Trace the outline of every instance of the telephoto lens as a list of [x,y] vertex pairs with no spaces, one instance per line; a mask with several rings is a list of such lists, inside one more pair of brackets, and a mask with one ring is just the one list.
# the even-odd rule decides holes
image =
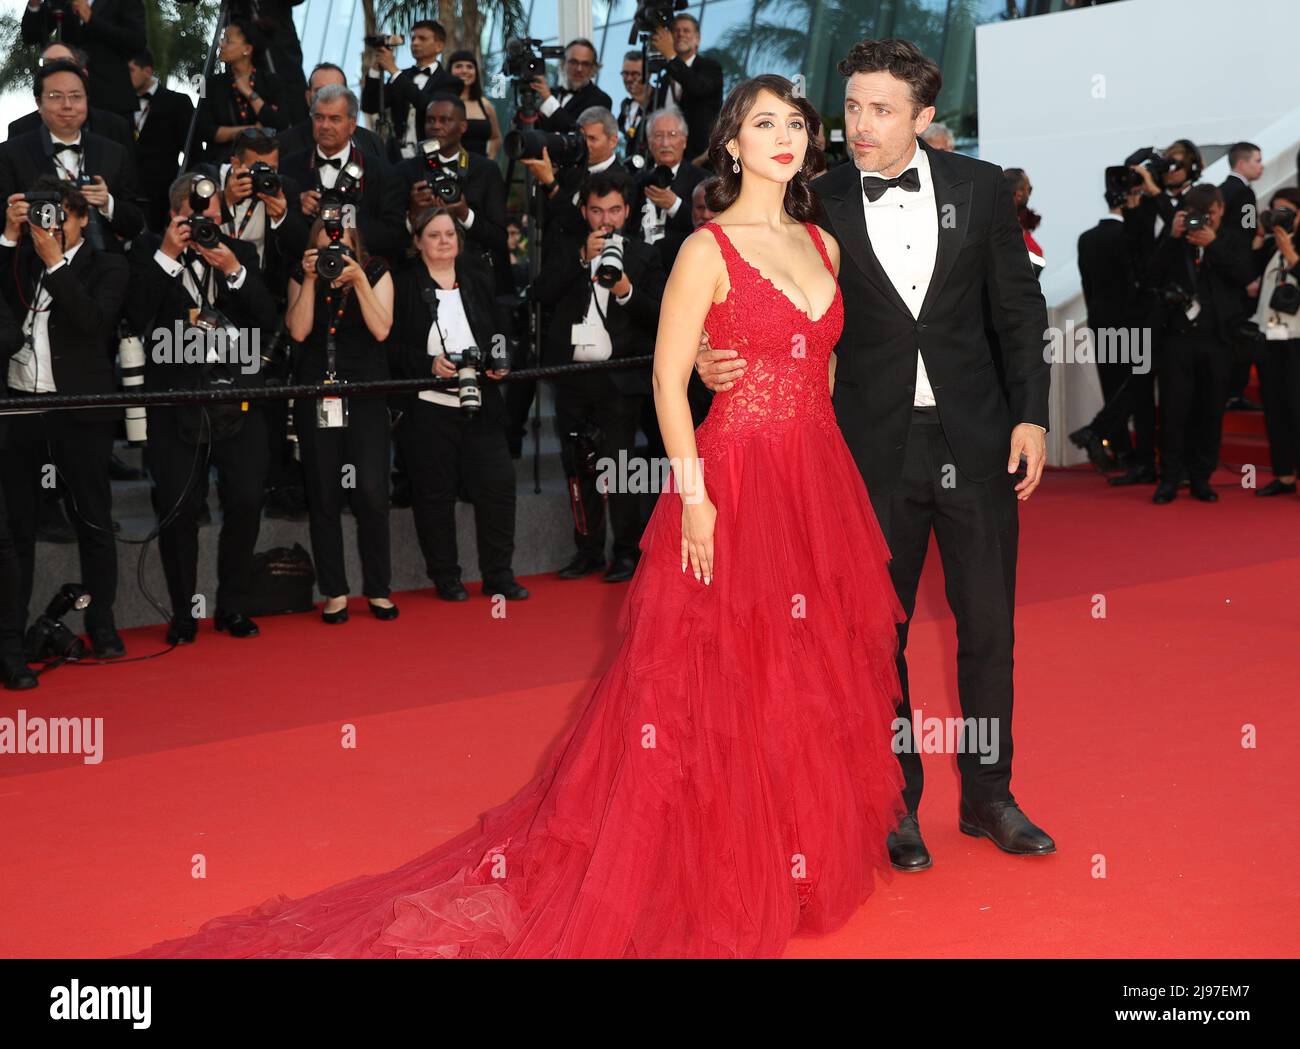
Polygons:
[[612,232],[606,239],[605,245],[599,256],[595,275],[598,283],[604,288],[611,288],[621,280],[624,271],[623,260],[624,244],[622,235]]
[[[143,386],[146,361],[144,345],[138,336],[126,336],[119,340],[118,357],[123,391]],[[143,444],[147,438],[147,422],[146,409],[142,406],[130,406],[125,409],[125,427],[127,441],[133,444]]]

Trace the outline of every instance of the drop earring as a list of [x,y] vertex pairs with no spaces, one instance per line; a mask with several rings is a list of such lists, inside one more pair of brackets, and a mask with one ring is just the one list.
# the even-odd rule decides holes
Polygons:
[[733,155],[733,160],[732,169],[733,173],[740,173],[740,166],[738,160],[738,155]]

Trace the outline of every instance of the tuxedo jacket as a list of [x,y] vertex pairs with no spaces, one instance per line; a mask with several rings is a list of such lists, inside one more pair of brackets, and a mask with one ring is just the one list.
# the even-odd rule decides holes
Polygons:
[[1138,325],[1138,281],[1129,234],[1122,220],[1117,218],[1100,220],[1097,225],[1081,234],[1077,243],[1077,265],[1080,273],[1089,326],[1096,328],[1108,327],[1123,328]]
[[[576,238],[585,236],[586,224],[581,215],[580,206],[575,200],[583,184],[589,176],[589,170],[585,167],[567,167],[556,170],[555,176],[558,186],[554,196],[548,196],[545,207],[544,228],[548,235],[555,229]],[[638,172],[620,160],[616,159],[602,174],[618,174],[625,178],[630,193],[635,190],[635,182]]]
[[[215,136],[218,128],[224,126],[240,126],[247,122],[237,116],[231,74],[225,71],[207,77],[204,94],[199,101],[196,138],[206,143],[206,159],[218,163],[228,160],[233,153],[235,142],[216,143]],[[263,101],[263,107],[254,119],[263,127],[280,131],[288,128],[289,122],[285,113],[279,109],[282,91],[278,77],[259,68],[254,75],[254,89]]]
[[[1224,201],[1224,215],[1216,235],[1236,240],[1244,251],[1251,251],[1251,244],[1258,226],[1257,201],[1253,188],[1245,181],[1235,175],[1230,174],[1219,187]],[[1240,292],[1240,309],[1243,314],[1252,312],[1255,304],[1243,287]]]
[[[92,0],[93,18],[83,25],[70,9],[62,21],[62,42],[85,51],[87,58],[88,94],[98,106],[128,117],[137,109],[136,94],[131,84],[126,61],[147,46],[143,0]],[[35,12],[24,9],[21,22],[21,36],[24,43],[41,46],[49,43],[59,24],[44,5]]]
[[[398,144],[404,139],[409,121],[415,120],[416,140],[424,138],[425,111],[432,96],[444,91],[459,96],[464,83],[447,70],[444,63],[439,59],[437,67],[427,79],[423,89],[417,87],[415,79],[421,67],[413,66],[403,70],[385,84],[383,89],[384,103],[388,110],[393,129],[393,136]],[[377,115],[380,111],[380,84],[386,74],[381,73],[379,77],[365,76],[360,102],[362,112]]]
[[[914,399],[918,349],[926,367],[946,437],[960,472],[971,481],[984,482],[1005,471],[1012,428],[1023,421],[1048,426],[1049,365],[1044,360],[1047,307],[1028,257],[1012,196],[997,165],[933,148],[919,140],[928,157],[935,192],[938,229],[936,262],[918,318],[914,318],[874,253],[867,232],[860,172],[854,164],[839,165],[811,183],[822,207],[818,222],[834,235],[841,246],[840,282],[845,313],[843,332],[836,348],[837,366],[833,400],[841,430],[877,506],[887,499],[901,477]],[[987,298],[991,323],[1000,341],[1005,388],[982,322]]]
[[[462,148],[460,155],[465,165],[460,169],[464,199],[475,214],[473,223],[466,231],[467,247],[473,245],[485,256],[499,288],[505,293],[509,288],[509,272],[507,237],[506,187],[497,163]],[[397,169],[404,180],[407,199],[412,185],[426,179],[427,169],[422,157],[404,159]]]
[[[312,149],[315,145],[312,122],[308,119],[293,125],[276,135],[281,159],[302,151]],[[369,129],[358,125],[353,134],[353,141],[364,153],[382,161],[391,161],[395,158],[400,159],[400,155],[394,150],[386,149],[379,136]]]
[[[301,211],[300,190],[295,180],[281,173],[280,179],[286,203],[286,214],[279,226],[272,228],[268,217],[263,209],[265,236],[260,270],[264,283],[278,304],[284,303],[287,293],[287,285],[294,265],[300,262],[311,223]],[[227,205],[222,195],[222,226],[232,235],[237,232],[238,224],[233,222],[233,211]]]
[[681,97],[675,104],[681,111],[688,127],[688,141],[685,157],[690,160],[707,151],[712,128],[721,110],[723,98],[723,69],[716,60],[698,53],[689,67],[679,56],[668,62],[656,99],[656,108],[662,108],[670,102],[673,81],[681,85]]
[[[1202,310],[1209,309],[1210,333],[1225,343],[1229,342],[1247,311],[1241,290],[1256,277],[1254,256],[1248,245],[1233,236],[1218,236],[1202,251],[1199,266],[1195,261],[1198,250],[1184,236],[1176,238],[1166,229],[1157,244],[1147,271],[1148,282],[1155,289],[1175,285],[1200,299]],[[1175,304],[1163,308],[1163,322],[1167,330],[1182,332],[1192,330],[1183,309]],[[1204,323],[1197,330],[1206,330]]]
[[[681,162],[669,187],[682,201],[674,215],[665,217],[664,234],[656,243],[664,270],[670,271],[683,242],[694,230],[692,211],[692,196],[696,186],[709,177],[709,171],[690,163],[687,157]],[[626,229],[639,239],[642,235],[642,212],[647,199],[643,188],[634,185]],[[646,172],[653,170],[653,164],[648,158]]]
[[[114,200],[113,220],[108,223],[94,208],[92,221],[101,221],[118,237],[128,241],[143,229],[143,195],[140,191],[134,162],[129,152],[113,141],[82,129],[83,170],[86,174],[102,176]],[[0,199],[6,199],[9,194],[26,191],[40,175],[62,175],[53,158],[53,145],[47,129],[42,125],[35,131],[0,144]],[[106,238],[106,246],[113,250],[118,246],[111,236]]]
[[166,225],[170,208],[168,194],[170,186],[179,174],[179,159],[194,112],[194,104],[187,95],[168,89],[160,83],[150,102],[144,125],[135,144],[136,163],[147,202],[147,219],[149,227],[161,232]]
[[[405,227],[406,198],[406,183],[402,175],[377,158],[366,154],[354,142],[348,158],[362,164],[364,173],[356,199],[357,223],[368,254],[384,257],[392,267],[403,259],[411,238]],[[320,182],[316,163],[317,153],[314,142],[311,148],[286,157],[281,156],[280,172],[294,181],[300,191],[319,190]],[[305,240],[298,253],[306,248]]]
[[[541,130],[552,132],[564,132],[577,130],[577,117],[586,109],[593,106],[599,106],[613,111],[612,99],[592,81],[588,83],[575,93],[569,95],[550,116],[539,116],[537,126]],[[558,95],[561,88],[553,86],[552,91]]]
[[[547,262],[529,288],[529,298],[552,307],[550,322],[545,331],[541,361],[542,366],[572,363],[571,325],[583,322],[594,290],[590,267],[578,259],[584,239],[560,235],[547,247]],[[653,353],[666,274],[654,247],[624,237],[624,267],[632,286],[632,294],[626,305],[619,305],[611,291],[605,323],[612,342],[612,358],[645,356]],[[631,395],[650,393],[650,368],[612,370],[606,373],[620,392]]]
[[[110,139],[120,145],[129,152],[136,150],[132,124],[125,118],[114,112],[89,106],[87,119],[83,129]],[[9,124],[7,138],[12,139],[39,129],[43,125],[38,111],[34,111],[16,119]]]
[[[18,326],[26,319],[27,304],[34,303],[38,278],[52,298],[49,314],[50,354],[54,385],[60,394],[114,393],[118,388],[114,366],[117,324],[128,291],[129,267],[122,255],[96,251],[90,243],[83,241],[71,261],[49,274],[26,236],[16,248],[0,245],[0,293]],[[101,421],[120,417],[121,408],[92,408],[75,412],[78,419]]]

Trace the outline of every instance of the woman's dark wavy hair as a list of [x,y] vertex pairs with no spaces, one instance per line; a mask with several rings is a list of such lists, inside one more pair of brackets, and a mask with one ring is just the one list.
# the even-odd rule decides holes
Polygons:
[[803,115],[808,135],[808,145],[802,166],[787,185],[784,201],[785,210],[798,221],[811,221],[818,209],[809,183],[824,159],[822,151],[816,144],[815,137],[821,126],[821,119],[816,109],[804,97],[796,95],[793,83],[785,77],[774,74],[761,74],[737,84],[726,97],[710,137],[708,154],[717,179],[706,191],[706,201],[710,211],[719,212],[730,206],[738,198],[743,172],[732,171],[733,158],[726,151],[726,143],[738,136],[761,91],[771,92],[782,102],[799,110]]

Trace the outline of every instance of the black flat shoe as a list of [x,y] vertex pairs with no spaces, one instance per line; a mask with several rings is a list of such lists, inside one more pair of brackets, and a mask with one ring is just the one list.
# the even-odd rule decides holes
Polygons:
[[125,655],[125,646],[123,640],[115,629],[110,628],[90,632],[91,647],[96,658],[101,659],[109,659],[120,658]]
[[1218,493],[1213,489],[1207,481],[1194,481],[1189,483],[1192,496],[1199,501],[1210,503],[1218,502],[1219,498]]
[[1019,855],[1046,855],[1056,852],[1055,844],[1050,836],[1033,824],[1014,801],[973,804],[963,800],[959,807],[959,830],[966,835],[989,838],[1004,852]]
[[332,612],[328,611],[322,606],[321,617],[324,623],[335,624],[340,624],[348,621],[348,608],[345,604],[341,609]]
[[196,639],[197,633],[197,621],[190,616],[179,616],[173,618],[166,635],[166,642],[170,645],[180,645],[193,643]]
[[6,658],[0,668],[0,677],[6,690],[18,691],[36,688],[39,683],[37,677],[27,664],[18,657],[12,659]]
[[1154,484],[1158,481],[1154,468],[1147,466],[1138,466],[1129,468],[1124,474],[1108,478],[1108,484],[1115,486],[1127,486],[1139,484]]
[[630,558],[618,558],[613,561],[603,577],[603,581],[607,583],[625,582],[633,578],[638,563]]
[[1178,487],[1175,483],[1167,481],[1162,481],[1158,485],[1152,497],[1152,501],[1157,504],[1164,504],[1172,502],[1176,498],[1178,491]]
[[558,571],[557,576],[562,579],[576,579],[605,569],[606,565],[603,560],[599,560],[579,553],[574,559]]
[[925,870],[932,866],[932,859],[922,838],[916,813],[908,813],[902,817],[896,830],[888,835],[887,842],[891,864],[895,869],[906,872]]
[[1267,485],[1259,489],[1254,493],[1258,497],[1270,497],[1280,495],[1289,494],[1294,495],[1297,491],[1297,485],[1295,482],[1287,483],[1275,479]]
[[368,605],[371,613],[377,619],[385,621],[396,619],[400,613],[398,607],[394,604],[388,607],[378,605],[368,601]]
[[496,584],[484,584],[482,588],[483,595],[490,597],[502,596],[509,600],[526,600],[529,596],[529,591],[513,579],[507,582]]
[[458,581],[451,584],[434,584],[438,597],[446,601],[461,602],[469,600],[469,591]]
[[235,638],[245,638],[258,636],[260,631],[256,623],[243,613],[229,613],[217,612],[214,618],[214,626],[217,631],[228,632]]

